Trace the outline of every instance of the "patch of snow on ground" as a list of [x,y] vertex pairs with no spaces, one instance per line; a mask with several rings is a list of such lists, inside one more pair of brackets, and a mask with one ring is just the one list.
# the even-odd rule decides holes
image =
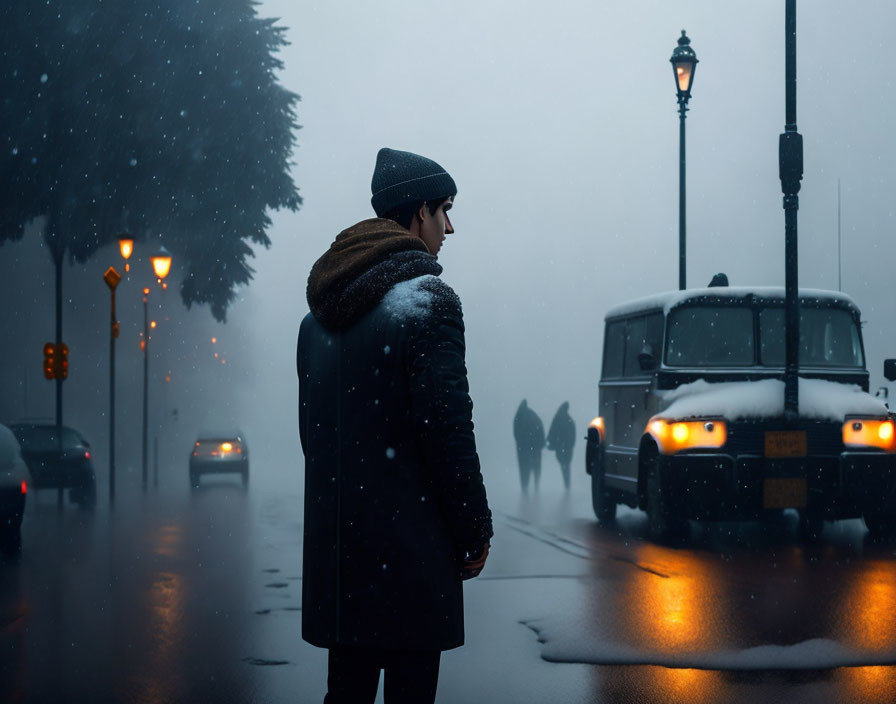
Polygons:
[[755,670],[816,670],[846,667],[888,665],[896,664],[896,652],[878,652],[854,649],[832,640],[817,638],[790,645],[763,645],[742,649],[653,651],[640,649],[627,644],[595,638],[578,624],[558,617],[528,621],[523,623],[537,633],[539,642],[543,643],[542,658],[550,662],[608,665],[652,665],[677,668],[750,671]]
[[[669,404],[658,416],[666,418],[678,418],[714,416],[721,416],[729,420],[783,416],[784,409],[784,382],[775,378],[756,381],[710,383],[704,380],[699,380],[662,393],[662,401]],[[826,420],[841,421],[848,415],[887,416],[887,408],[882,402],[855,385],[842,384],[825,380],[799,378],[799,408],[801,417]]]

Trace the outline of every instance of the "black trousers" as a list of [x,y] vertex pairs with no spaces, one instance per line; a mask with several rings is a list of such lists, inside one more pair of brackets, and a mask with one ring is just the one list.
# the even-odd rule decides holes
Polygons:
[[440,661],[440,651],[392,651],[339,646],[329,649],[328,666],[328,691],[323,704],[374,704],[379,682],[380,671],[384,670],[384,699],[387,704],[431,704],[435,701]]

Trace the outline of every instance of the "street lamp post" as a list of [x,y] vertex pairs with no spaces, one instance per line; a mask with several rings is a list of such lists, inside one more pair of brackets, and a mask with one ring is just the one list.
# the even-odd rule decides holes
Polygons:
[[[143,406],[142,449],[142,486],[144,493],[147,489],[148,477],[148,349],[149,335],[148,302],[149,288],[143,288],[144,323],[144,335],[142,343],[144,354]],[[160,247],[159,251],[150,257],[154,273],[160,283],[169,274],[172,260],[171,254],[164,247]]]
[[110,265],[103,278],[110,290],[111,296],[110,339],[110,417],[109,476],[109,493],[110,507],[114,505],[115,487],[115,341],[119,334],[119,325],[116,319],[115,300],[115,290],[121,279],[120,274]]
[[696,66],[698,60],[694,51],[690,46],[690,40],[683,29],[677,45],[670,59],[672,64],[675,78],[680,120],[680,159],[679,182],[679,289],[686,289],[686,198],[685,177],[686,173],[685,156],[685,122],[687,109],[687,104],[689,100]]
[[150,288],[144,288],[142,300],[143,305],[144,317],[143,338],[140,344],[144,354],[143,385],[143,412],[142,435],[142,488],[145,493],[147,486],[148,439],[147,416],[148,418],[148,355],[149,351],[148,296],[150,292]]

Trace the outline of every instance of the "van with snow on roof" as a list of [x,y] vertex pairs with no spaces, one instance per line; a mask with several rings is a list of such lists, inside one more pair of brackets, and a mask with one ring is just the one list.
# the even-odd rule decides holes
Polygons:
[[[645,298],[611,309],[606,316],[602,371],[599,388],[599,414],[588,427],[585,470],[591,475],[593,507],[600,524],[613,521],[618,503],[647,511],[650,537],[661,540],[683,536],[690,520],[758,520],[789,508],[798,509],[804,538],[817,538],[825,521],[862,517],[872,534],[896,534],[896,427],[885,403],[868,393],[869,383],[861,335],[860,312],[850,297],[839,292],[800,290],[799,414],[797,422],[784,421],[785,316],[783,288],[714,287],[679,291]],[[896,361],[888,360],[886,364],[889,379]]]

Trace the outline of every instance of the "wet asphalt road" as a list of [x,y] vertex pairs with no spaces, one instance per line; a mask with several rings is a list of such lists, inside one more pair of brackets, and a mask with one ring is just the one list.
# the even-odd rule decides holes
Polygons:
[[[524,502],[514,491],[490,491],[497,525],[492,554],[483,576],[467,585],[467,646],[444,655],[438,702],[896,702],[896,669],[884,666],[832,667],[789,669],[702,670],[714,653],[741,653],[751,647],[826,639],[879,662],[893,662],[896,651],[896,556],[892,545],[870,544],[859,520],[829,526],[818,545],[803,546],[793,516],[763,526],[731,524],[695,528],[692,541],[676,549],[649,543],[643,513],[624,510],[614,528],[600,529],[591,518],[583,485],[570,498],[551,488]],[[121,490],[114,513],[102,501],[92,514],[68,505],[59,513],[52,493],[29,497],[22,557],[0,563],[0,701],[187,702],[321,702],[324,690],[325,653],[301,643],[301,500],[298,473],[292,483],[255,481],[245,491],[235,476],[206,481],[197,493],[175,480],[143,497],[136,488]]]

